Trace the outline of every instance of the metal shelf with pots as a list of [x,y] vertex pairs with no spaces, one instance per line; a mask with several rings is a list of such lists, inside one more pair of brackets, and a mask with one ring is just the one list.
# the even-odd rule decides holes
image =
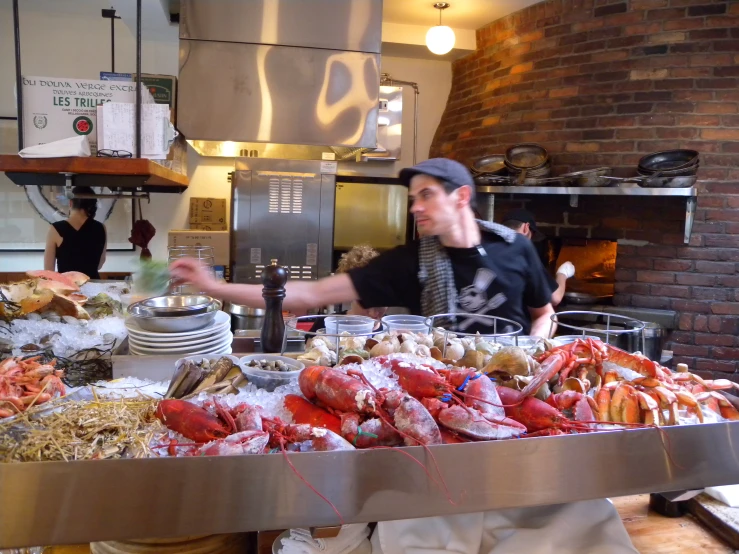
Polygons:
[[477,193],[486,195],[488,214],[492,219],[494,208],[494,194],[527,195],[570,195],[570,207],[578,207],[580,196],[640,196],[663,197],[684,197],[686,201],[684,243],[688,244],[691,236],[697,203],[698,193],[698,188],[694,186],[681,188],[666,187],[656,188],[646,188],[637,186],[629,187],[577,187],[555,186],[512,186],[478,185],[476,189]]

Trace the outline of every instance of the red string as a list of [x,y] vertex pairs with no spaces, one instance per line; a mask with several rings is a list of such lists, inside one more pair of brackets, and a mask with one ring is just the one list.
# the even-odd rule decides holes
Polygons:
[[317,495],[329,505],[336,514],[339,519],[340,524],[344,526],[344,520],[342,516],[334,504],[327,498],[323,495],[303,477],[300,473],[295,467],[290,460],[284,447],[284,441],[280,439],[280,444],[283,455],[288,464],[296,475]]
[[458,505],[452,498],[435,457],[427,445],[421,443],[416,439],[399,430],[382,416],[382,415],[378,413],[378,417],[402,436],[412,441],[416,442],[426,450],[430,456],[441,481],[441,485],[445,495],[450,504],[456,506]]

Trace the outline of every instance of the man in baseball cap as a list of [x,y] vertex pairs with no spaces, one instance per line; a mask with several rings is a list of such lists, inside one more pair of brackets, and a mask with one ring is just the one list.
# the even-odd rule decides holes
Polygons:
[[[288,281],[283,308],[290,310],[304,310],[357,300],[364,309],[379,307],[401,307],[416,315],[457,314],[458,330],[470,333],[478,331],[483,334],[521,330],[523,334],[547,337],[550,331],[551,295],[545,271],[531,242],[505,226],[476,219],[473,209],[475,198],[473,178],[465,166],[453,160],[438,158],[424,161],[399,173],[400,181],[409,188],[410,210],[416,221],[420,239],[381,254],[362,267],[316,281]],[[175,279],[195,284],[208,295],[256,308],[264,306],[260,285],[217,284],[195,260],[179,260],[170,267]],[[516,322],[511,325],[491,316]]]
[[[399,175],[402,184],[408,187],[413,202],[411,210],[415,217],[418,234],[424,236],[434,235],[439,236],[444,235],[450,225],[461,221],[456,209],[460,201],[469,207],[473,217],[476,206],[476,198],[473,178],[467,168],[459,162],[444,158],[434,158],[421,162],[414,167],[402,169]],[[423,199],[414,200],[413,187],[411,186],[413,182],[440,185],[444,194],[435,197],[438,202],[430,203],[422,202]],[[423,191],[427,199],[429,190],[424,187],[418,190]]]
[[399,175],[401,182],[408,187],[413,177],[420,174],[423,174],[437,178],[448,194],[459,188],[465,186],[470,188],[471,202],[473,209],[475,201],[474,182],[471,174],[465,166],[458,162],[444,158],[434,158],[421,162],[414,167],[402,169]]
[[[517,209],[508,213],[503,219],[503,225],[523,235],[532,241],[536,242],[546,239],[545,235],[538,229],[534,216],[530,211],[523,209]],[[551,302],[553,306],[559,305],[563,299],[566,288],[566,280],[575,276],[575,265],[566,260],[557,270],[555,277],[553,279],[547,272],[547,279],[552,291]]]
[[531,240],[537,242],[547,237],[538,229],[534,216],[530,211],[523,209],[517,209],[508,213],[503,219],[503,225],[504,225],[522,234]]

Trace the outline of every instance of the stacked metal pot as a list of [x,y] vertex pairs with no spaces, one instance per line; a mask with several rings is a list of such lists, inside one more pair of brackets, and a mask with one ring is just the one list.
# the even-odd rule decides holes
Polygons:
[[653,187],[690,187],[696,182],[699,165],[699,154],[696,150],[680,149],[653,153],[643,157],[639,160],[637,171],[643,182],[642,186]]
[[546,149],[539,145],[535,144],[520,144],[510,147],[506,152],[504,162],[509,174],[520,184],[525,183],[527,179],[535,179],[539,182],[549,176],[551,171],[551,159]]
[[555,184],[556,179],[549,179],[551,168],[551,159],[547,151],[540,145],[527,143],[515,145],[507,149],[505,155],[493,155],[487,156],[475,162],[470,168],[478,184],[505,184],[534,185]]
[[679,149],[648,154],[640,159],[637,168],[637,175],[632,177],[613,177],[611,167],[602,167],[564,174],[550,178],[551,166],[551,159],[546,149],[539,145],[526,143],[513,146],[507,149],[505,154],[488,155],[474,162],[470,168],[478,185],[509,185],[587,187],[600,187],[605,186],[658,188],[663,187],[675,187],[684,188],[691,187],[696,183],[699,164],[699,154],[696,150]]

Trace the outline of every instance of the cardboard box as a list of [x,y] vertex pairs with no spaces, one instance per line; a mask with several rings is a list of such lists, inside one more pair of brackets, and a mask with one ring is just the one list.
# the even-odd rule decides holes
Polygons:
[[212,224],[226,224],[226,198],[198,198],[194,197],[190,199],[189,223],[201,224],[205,223]]
[[214,265],[226,266],[230,265],[230,235],[229,231],[209,231],[187,230],[173,230],[168,232],[168,246],[209,246],[213,247],[214,253]]
[[[142,73],[142,82],[154,98],[155,103],[160,104],[167,104],[171,110],[171,122],[176,125],[176,94],[177,80],[176,76],[151,74]],[[108,81],[125,81],[132,82],[134,78],[134,74],[130,73],[120,73],[100,72],[100,79]]]
[[190,229],[194,230],[209,231],[227,231],[228,227],[226,223],[190,223]]

